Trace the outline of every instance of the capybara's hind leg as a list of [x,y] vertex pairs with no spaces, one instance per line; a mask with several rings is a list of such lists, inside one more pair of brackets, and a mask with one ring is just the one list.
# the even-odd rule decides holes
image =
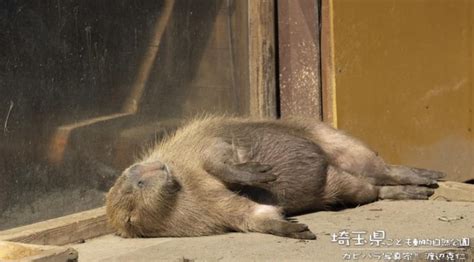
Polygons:
[[334,206],[359,205],[373,202],[379,199],[392,199],[396,200],[417,199],[427,199],[434,193],[434,189],[426,187],[414,185],[396,186],[379,186],[369,183],[365,178],[352,175],[346,172],[333,167],[329,167],[327,181],[323,197],[324,204],[329,207]]
[[387,168],[387,174],[391,177],[391,181],[386,181],[392,183],[385,183],[385,185],[428,185],[428,186],[437,184],[437,181],[445,176],[445,174],[441,172],[437,171],[411,167],[394,165],[388,165]]
[[369,148],[361,141],[348,135],[344,132],[333,128],[321,122],[313,121],[308,120],[306,124],[308,130],[310,134],[309,138],[320,146],[328,158],[331,165],[343,171],[345,171],[351,174],[355,174],[367,177],[371,183],[376,184],[389,180],[391,178],[385,175],[386,173],[386,165],[382,158]]
[[425,169],[391,165],[387,165],[384,160],[361,141],[348,135],[342,131],[333,128],[321,122],[315,122],[313,121],[308,124],[308,128],[311,135],[310,139],[314,141],[320,146],[327,156],[332,165],[342,170],[354,175],[366,177],[371,184],[378,185],[435,185],[437,180],[445,176],[444,173]]
[[340,169],[330,166],[328,169],[328,174],[323,196],[323,204],[328,207],[334,206],[359,205],[376,201],[378,199],[379,191],[379,187],[368,182],[365,178],[354,176]]

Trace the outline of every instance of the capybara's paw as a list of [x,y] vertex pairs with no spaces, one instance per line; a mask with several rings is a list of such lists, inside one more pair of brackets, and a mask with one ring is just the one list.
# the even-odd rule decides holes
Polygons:
[[426,200],[434,193],[434,189],[426,187],[420,186],[415,186],[384,186],[380,187],[379,194],[379,198],[382,199],[407,200],[408,199]]
[[436,187],[437,185],[437,181],[447,175],[443,173],[438,171],[437,171],[411,167],[403,166],[393,165],[389,167],[389,174],[396,183],[394,184],[405,185],[422,185]]
[[313,240],[317,238],[310,230],[306,224],[298,223],[292,223],[287,221],[281,220],[269,220],[264,223],[268,229],[267,233],[279,236],[292,238],[299,239],[304,239]]
[[255,185],[262,184],[274,181],[278,178],[269,172],[272,168],[272,166],[268,165],[261,164],[257,162],[246,162],[244,163],[233,165],[237,172],[237,176],[241,177],[241,180],[245,182],[245,184],[250,185]]
[[426,169],[413,167],[410,167],[411,170],[416,174],[422,177],[430,178],[431,179],[435,180],[439,180],[445,177],[447,175],[444,173],[439,171]]

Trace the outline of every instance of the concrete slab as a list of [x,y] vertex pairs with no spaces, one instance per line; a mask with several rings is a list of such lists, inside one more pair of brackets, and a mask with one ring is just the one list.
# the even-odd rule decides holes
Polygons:
[[[254,233],[230,233],[225,235],[189,238],[171,238],[125,239],[111,235],[89,240],[85,243],[72,245],[79,253],[79,261],[253,261],[343,261],[350,255],[358,255],[358,260],[351,256],[351,260],[366,261],[377,261],[377,257],[369,258],[368,256],[395,254],[413,255],[413,260],[423,261],[427,251],[434,250],[438,252],[454,248],[452,240],[471,238],[471,247],[474,235],[474,202],[414,201],[380,201],[365,206],[334,212],[320,212],[299,216],[298,220],[309,225],[312,231],[317,234],[318,239],[313,241],[304,241]],[[415,238],[421,240],[446,240],[449,245],[442,247],[433,247],[433,244],[410,247],[406,242]],[[333,233],[338,233],[345,230],[350,234],[350,242],[348,246],[331,241]],[[371,245],[370,236],[382,230],[385,234],[382,247]],[[471,250],[463,251],[457,250],[457,254],[464,254],[467,262],[472,260]],[[360,242],[368,241],[363,245],[357,246],[357,231],[366,231],[359,238]],[[400,246],[395,243],[397,239],[401,240]],[[419,254],[418,258],[413,254]]]

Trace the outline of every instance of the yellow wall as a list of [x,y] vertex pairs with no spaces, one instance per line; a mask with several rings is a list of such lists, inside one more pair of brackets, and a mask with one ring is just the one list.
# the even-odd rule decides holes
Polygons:
[[473,15],[474,1],[466,0],[331,0],[333,7],[334,64],[338,128],[346,130],[365,141],[391,162],[443,170],[449,173],[449,179],[465,180],[474,178],[474,157],[473,115],[472,110],[474,98],[473,85]]

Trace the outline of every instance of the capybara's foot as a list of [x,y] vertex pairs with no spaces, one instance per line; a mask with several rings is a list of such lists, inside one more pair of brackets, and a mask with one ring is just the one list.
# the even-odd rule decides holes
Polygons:
[[407,186],[384,186],[380,187],[379,192],[379,199],[385,199],[404,200],[411,199],[426,200],[434,193],[434,189],[426,187],[420,186],[409,185]]

